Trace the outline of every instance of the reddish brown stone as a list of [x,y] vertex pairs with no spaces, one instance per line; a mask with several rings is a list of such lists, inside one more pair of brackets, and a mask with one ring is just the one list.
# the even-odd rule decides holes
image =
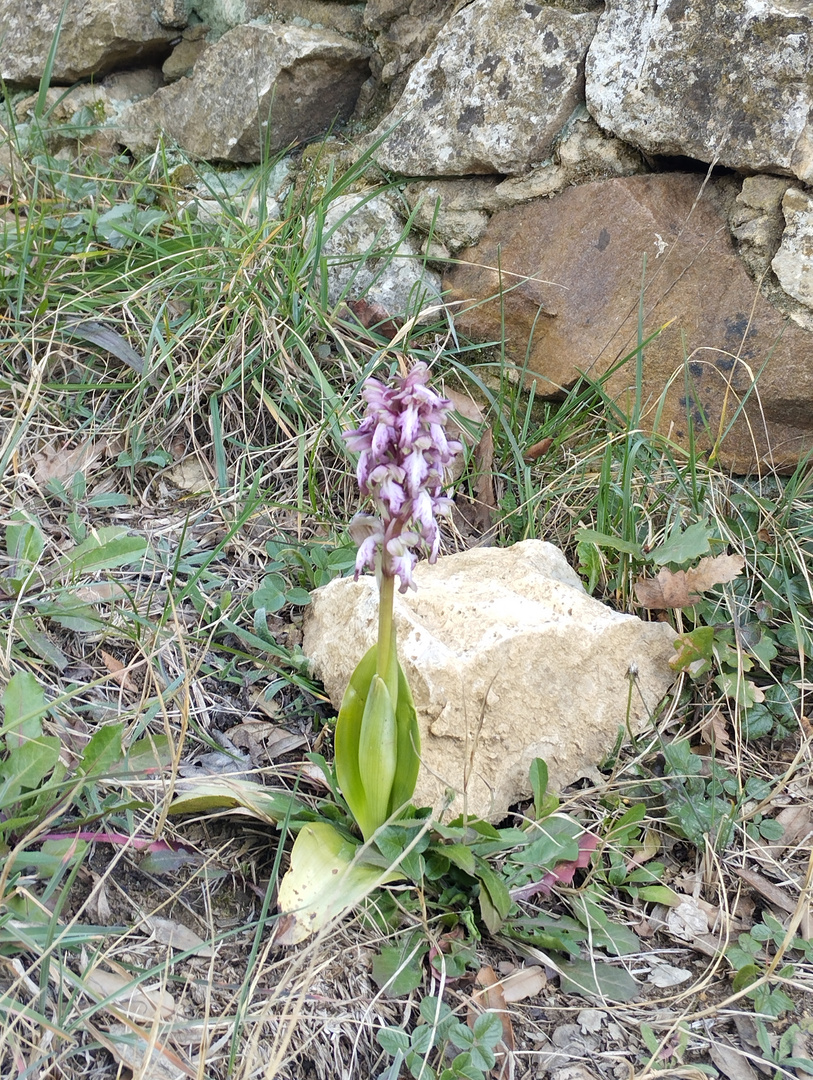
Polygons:
[[[644,350],[641,423],[686,446],[691,422],[699,449],[710,452],[725,431],[716,459],[738,472],[770,464],[787,472],[813,444],[813,335],[787,320],[760,295],[734,248],[719,199],[710,185],[702,192],[702,175],[673,173],[612,179],[570,188],[552,200],[539,200],[495,214],[481,243],[463,252],[444,282],[454,301],[473,301],[478,307],[455,306],[457,327],[477,340],[499,340],[504,319],[508,358],[523,366],[527,355],[540,392],[553,397],[574,384],[581,371],[596,379],[636,350],[643,261],[646,255],[644,337],[665,328]],[[609,393],[628,407],[634,398],[636,366],[634,355],[606,380]]]

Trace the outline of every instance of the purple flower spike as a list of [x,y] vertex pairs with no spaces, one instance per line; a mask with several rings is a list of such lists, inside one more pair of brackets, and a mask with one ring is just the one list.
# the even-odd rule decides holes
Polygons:
[[452,404],[429,388],[429,368],[421,361],[392,388],[373,378],[367,378],[362,393],[368,407],[359,428],[343,434],[350,449],[360,454],[357,473],[361,494],[372,498],[377,516],[358,514],[350,524],[350,531],[359,548],[356,564],[356,577],[366,566],[374,570],[376,558],[380,554],[382,574],[401,578],[400,592],[415,586],[411,575],[419,555],[425,555],[435,563],[441,543],[437,519],[450,513],[451,500],[442,495],[443,474],[461,448],[461,443],[447,437],[445,426]]

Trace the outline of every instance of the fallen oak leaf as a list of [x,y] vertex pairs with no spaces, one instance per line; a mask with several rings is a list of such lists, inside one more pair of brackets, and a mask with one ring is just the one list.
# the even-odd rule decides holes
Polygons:
[[745,559],[739,555],[720,555],[701,559],[697,566],[688,570],[671,571],[664,566],[655,577],[639,579],[635,584],[635,592],[639,604],[650,609],[661,610],[691,606],[699,600],[702,594],[716,585],[730,582],[741,573],[745,565]]
[[530,446],[524,453],[523,458],[526,464],[530,464],[545,455],[552,445],[554,440],[552,437],[546,437]]

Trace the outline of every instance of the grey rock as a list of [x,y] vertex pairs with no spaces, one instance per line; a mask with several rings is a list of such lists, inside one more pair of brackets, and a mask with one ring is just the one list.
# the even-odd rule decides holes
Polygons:
[[[119,65],[146,64],[156,60],[160,63],[170,50],[170,42],[177,32],[160,24],[154,14],[155,0],[68,0],[51,76],[52,84],[68,84],[92,75],[103,75]],[[44,71],[48,54],[63,6],[62,0],[0,0],[0,77],[9,83],[24,86],[37,86]]]
[[[583,776],[595,776],[596,767],[613,746],[620,730],[640,731],[675,678],[668,664],[676,633],[665,623],[649,623],[615,612],[588,596],[563,554],[552,545],[531,539],[507,549],[479,548],[439,559],[435,566],[419,564],[416,573],[417,592],[396,596],[395,615],[399,654],[414,696],[421,730],[423,763],[416,794],[416,805],[439,805],[448,786],[467,795],[467,812],[499,821],[511,804],[530,793],[528,771],[535,756],[546,759],[553,787],[560,788]],[[315,592],[305,624],[303,645],[334,704],[338,706],[356,663],[376,637],[378,600],[375,580],[368,575],[357,582],[342,578]],[[631,664],[637,667],[637,689],[629,696]],[[463,809],[459,796],[451,811]]]
[[406,175],[445,176],[497,173],[517,175],[548,158],[552,143],[582,98],[584,57],[598,18],[594,13],[572,15],[559,9],[511,0],[474,0],[456,13],[439,33],[429,53],[413,67],[402,96],[392,113],[373,131],[372,140],[381,138],[394,123],[398,125],[375,152],[381,166]]
[[360,87],[369,74],[368,49],[336,33],[282,24],[263,26],[251,24],[232,28],[198,60],[191,78],[184,78],[128,110],[120,118],[119,130],[121,141],[136,153],[151,153],[159,131],[164,131],[193,157],[245,163],[260,162],[266,145],[272,154],[293,143],[304,142],[325,133],[333,123],[346,120],[352,112]]
[[414,225],[423,232],[442,241],[452,254],[477,243],[484,233],[491,213],[537,198],[551,196],[572,185],[615,176],[635,175],[647,169],[638,151],[600,129],[584,107],[578,107],[556,139],[550,160],[522,176],[512,177],[502,180],[498,177],[437,178],[430,181],[416,181],[406,186],[405,195],[414,212]]
[[787,173],[807,181],[813,178],[813,125],[809,119],[813,102],[813,6],[791,0],[666,0],[653,5],[636,0],[608,0],[585,64],[587,105],[600,125],[651,154],[688,156],[748,170]]
[[380,303],[391,316],[430,314],[428,308],[438,309],[441,304],[439,275],[424,268],[417,243],[405,233],[405,222],[393,199],[383,194],[372,195],[368,192],[343,195],[332,202],[325,216],[321,253],[328,261],[327,295],[330,305],[336,305],[343,300],[363,297],[371,302]]
[[779,247],[785,223],[782,211],[782,199],[791,182],[779,177],[761,174],[744,179],[729,216],[731,231],[738,244],[739,251],[754,277],[759,279],[768,268]]
[[184,30],[181,41],[174,49],[162,66],[162,72],[168,83],[183,77],[191,75],[198,60],[210,46],[205,37],[210,28],[205,24],[200,24]]
[[783,289],[791,296],[809,308],[813,308],[813,197],[795,187],[791,187],[785,192],[782,202],[782,210],[786,224],[779,249],[771,265]]
[[371,99],[378,87],[383,87],[390,106],[395,103],[403,90],[410,71],[416,62],[425,55],[443,26],[465,0],[367,0],[364,13],[365,26],[375,35],[376,57],[373,65],[375,78],[368,92]]
[[360,41],[365,34],[364,19],[365,5],[357,3],[338,3],[333,0],[273,0],[268,13],[270,18],[286,22],[296,22],[300,25],[310,26],[316,29],[327,29]]

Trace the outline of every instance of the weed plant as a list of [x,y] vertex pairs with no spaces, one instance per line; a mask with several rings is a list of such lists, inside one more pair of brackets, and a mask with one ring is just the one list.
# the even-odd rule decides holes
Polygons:
[[[752,1017],[747,1055],[779,1077],[810,1070],[809,828],[809,659],[813,634],[813,470],[803,461],[792,476],[736,478],[619,413],[599,381],[584,379],[559,402],[540,402],[501,352],[467,346],[447,322],[407,326],[394,345],[327,306],[321,230],[329,205],[360,182],[369,158],[339,176],[326,166],[281,188],[279,162],[269,161],[251,176],[254,209],[164,146],[142,163],[57,152],[42,94],[29,124],[18,121],[9,95],[5,123],[14,169],[0,187],[0,455],[3,726],[0,748],[0,1058],[3,1075],[115,1075],[114,1060],[138,1072],[147,1046],[191,1076],[336,1075],[486,1076],[494,1067],[501,1037],[492,1011],[466,1024],[470,980],[485,964],[528,958],[548,971],[544,1006],[566,1016],[590,999],[626,996],[595,974],[606,969],[638,992],[612,1011],[640,1068],[712,1066],[708,1047],[730,1036],[732,1011]],[[478,403],[480,420],[465,422],[473,445],[490,429],[494,445],[495,543],[538,537],[561,545],[593,594],[620,610],[640,612],[634,585],[663,566],[677,573],[705,555],[739,554],[746,571],[690,606],[667,613],[681,636],[675,690],[640,736],[603,763],[605,783],[551,800],[537,768],[535,805],[499,827],[458,823],[407,837],[394,825],[378,844],[384,863],[410,857],[410,883],[374,892],[360,913],[289,955],[272,946],[275,887],[287,859],[286,834],[326,811],[324,776],[330,774],[330,711],[298,645],[298,619],[312,589],[353,567],[345,526],[356,506],[339,435],[355,421],[360,386],[370,371],[392,367],[402,349],[430,362],[448,387]],[[654,935],[689,894],[715,911],[700,953],[690,940],[681,953],[691,979],[651,1002],[638,975]],[[528,895],[538,870],[578,861],[586,829],[598,845],[551,898]],[[543,1027],[528,1006],[513,1005],[517,1058],[532,1065]],[[247,725],[295,740],[283,754],[234,741]],[[755,863],[766,885],[747,915],[740,874]],[[219,790],[203,795],[193,760],[214,756]],[[457,491],[478,498],[478,458],[473,449]],[[175,946],[157,928],[165,915],[196,934]],[[73,138],[93,130],[92,116],[75,117]],[[449,551],[472,542],[454,528],[446,538]],[[544,442],[546,455],[529,463],[526,450]],[[198,213],[202,191],[217,212]]]

